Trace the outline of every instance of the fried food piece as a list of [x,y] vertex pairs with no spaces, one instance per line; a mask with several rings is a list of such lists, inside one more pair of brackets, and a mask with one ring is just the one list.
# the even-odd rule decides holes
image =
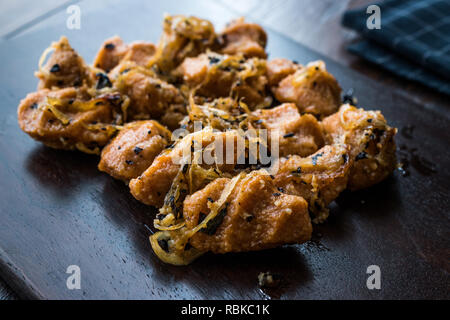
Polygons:
[[336,144],[326,146],[313,155],[303,158],[297,155],[290,157],[282,163],[274,181],[279,190],[286,193],[303,197],[309,204],[309,210],[313,217],[316,224],[325,221],[329,213],[327,206],[338,197],[340,193],[346,189],[348,178],[353,162],[350,156],[350,150],[348,146]]
[[146,73],[144,69],[135,68],[119,75],[117,79],[113,81],[113,86],[119,90],[122,94],[127,95],[130,99],[130,104],[127,110],[128,119],[133,120],[141,120],[150,119],[163,120],[162,123],[166,125],[172,130],[178,128],[178,122],[182,120],[186,114],[186,110],[184,105],[185,101],[180,91],[176,87]]
[[71,150],[77,149],[87,153],[100,153],[100,148],[107,144],[111,138],[117,131],[123,120],[121,110],[123,98],[119,93],[104,94],[97,97],[91,97],[85,88],[68,88],[54,91],[45,89],[30,94],[22,100],[18,108],[18,118],[21,129],[35,139],[53,148]]
[[311,155],[325,145],[322,128],[316,118],[308,114],[301,116],[298,111],[297,107],[293,104],[284,104],[274,108],[265,110],[260,109],[250,113],[242,113],[239,103],[232,99],[228,98],[222,98],[203,105],[192,105],[190,109],[187,127],[192,132],[192,122],[197,121],[201,121],[204,126],[209,126],[222,131],[233,129],[242,129],[250,133],[247,129],[251,129],[254,133],[253,136],[259,137],[265,146],[267,146],[273,156],[279,156],[284,157],[294,154],[305,156]]
[[322,125],[325,132],[328,143],[344,143],[350,146],[350,151],[349,156],[354,162],[350,174],[348,185],[349,190],[357,190],[367,188],[382,181],[390,175],[396,168],[396,146],[394,138],[398,130],[389,126],[380,111],[366,111],[349,105],[345,105],[340,108],[339,112],[323,120]]
[[[162,207],[167,194],[173,184],[177,184],[176,178],[179,173],[189,176],[189,179],[185,177],[179,184],[190,184],[185,187],[191,191],[195,191],[202,187],[208,182],[209,177],[218,178],[221,172],[233,172],[239,157],[243,157],[241,153],[237,151],[238,142],[244,144],[243,139],[235,131],[223,132],[212,132],[212,130],[205,129],[201,131],[190,134],[185,137],[172,147],[168,149],[157,157],[149,168],[138,178],[131,180],[129,186],[131,192],[136,199],[148,205],[158,207]],[[233,142],[234,146],[233,159],[227,161],[226,149],[227,140]],[[220,154],[215,147],[223,147]],[[201,156],[200,160],[195,156]]]
[[220,38],[222,40],[223,44],[222,52],[229,55],[242,54],[246,57],[257,57],[265,59],[267,56],[265,49],[267,42],[267,35],[263,28],[259,25],[245,22],[244,18],[239,18],[228,25],[221,33]]
[[266,70],[266,61],[258,58],[246,59],[241,55],[230,56],[209,52],[193,58],[187,58],[178,69],[176,73],[180,75],[185,83],[191,88],[196,88],[196,95],[211,98],[227,97],[231,96],[237,99],[241,99],[252,108],[260,105],[266,106],[272,102],[266,98],[266,87],[267,83]]
[[161,154],[155,159],[150,167],[146,169],[142,175],[130,181],[129,185],[130,191],[135,198],[145,204],[156,207],[163,207],[164,199],[181,167],[174,163],[172,157],[167,153]]
[[157,51],[154,57],[149,63],[149,67],[153,67],[155,71],[163,76],[167,76],[169,72],[176,68],[185,58],[197,56],[213,46],[216,41],[216,36],[214,28],[211,22],[195,17],[188,17],[181,15],[169,16],[167,15],[164,20],[163,27],[163,34],[159,42]]
[[302,67],[295,63],[290,60],[282,58],[277,58],[267,62],[267,75],[270,87],[276,86],[285,78],[293,74]]
[[119,64],[119,63],[124,57],[128,51],[127,45],[123,41],[119,36],[115,36],[109,39],[108,39],[103,43],[94,60],[93,65],[97,68],[103,69],[107,73]]
[[286,103],[272,109],[264,110],[258,110],[252,113],[250,118],[257,128],[266,128],[269,132],[269,142],[271,142],[271,133],[275,131],[279,140],[279,156],[282,157],[295,154],[295,155],[306,156],[313,154],[324,145],[324,139],[322,129],[314,116],[308,114],[301,116],[295,104],[290,104]]
[[130,43],[128,47],[128,51],[124,58],[125,61],[131,61],[135,62],[138,66],[147,66],[150,61],[155,54],[157,50],[156,46],[152,43],[141,41],[137,41]]
[[130,43],[129,45],[125,44],[121,38],[116,36],[105,41],[97,54],[93,65],[97,68],[103,69],[107,74],[123,61],[130,61],[135,63],[140,66],[146,66],[157,50],[155,45],[151,43],[141,41]]
[[160,117],[159,121],[166,126],[171,130],[174,130],[179,128],[182,121],[186,117],[186,113],[187,113],[185,104],[173,104],[168,107],[168,108],[164,114]]
[[141,121],[128,123],[120,132],[103,150],[101,156],[101,160],[98,166],[99,170],[107,173],[116,179],[125,181],[126,182],[139,176],[152,164],[154,159],[162,152],[169,143],[171,134],[170,131],[155,121],[150,120],[148,121]]
[[[35,73],[35,76],[39,78],[38,90],[42,89],[63,88],[73,87],[90,86],[94,84],[93,74],[83,60],[70,45],[66,37],[62,37],[59,41],[52,44],[43,54],[39,63],[39,71]],[[44,67],[42,65],[47,55],[52,48],[54,51]]]
[[247,116],[242,108],[243,104],[229,97],[224,98],[218,98],[210,101],[210,99],[201,103],[195,103],[195,98],[190,102],[188,116],[181,123],[182,127],[186,129],[190,132],[194,132],[194,125],[197,123],[201,123],[203,127],[211,127],[216,130],[223,131],[237,129],[244,125],[243,121]]
[[[274,185],[270,176],[253,172],[238,182],[221,209],[218,215],[202,229],[190,238],[190,244],[198,250],[220,253],[250,251],[266,249],[286,244],[301,243],[310,239],[312,228],[308,212],[308,204],[302,197],[280,193]],[[203,189],[187,197],[184,203],[183,213],[187,229],[192,229],[204,220],[211,210],[209,203],[218,201],[229,180],[225,178],[213,181]]]
[[247,116],[241,108],[242,104],[230,97],[218,98],[210,101],[197,104],[195,101],[190,103],[188,117],[183,120],[182,124],[188,131],[193,132],[195,123],[201,123],[203,127],[211,127],[216,130],[223,131],[240,128],[243,123],[242,122]]
[[278,101],[283,102],[291,102],[296,104],[301,113],[310,113],[321,119],[336,112],[340,105],[341,88],[335,78],[326,70],[324,62],[319,61],[310,63],[305,67],[300,69],[282,80],[277,87],[271,88]]

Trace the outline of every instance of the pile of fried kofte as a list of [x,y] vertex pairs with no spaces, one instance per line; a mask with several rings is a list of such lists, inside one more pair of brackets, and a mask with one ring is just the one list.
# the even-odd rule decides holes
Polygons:
[[[92,66],[87,65],[64,36],[44,52],[36,75],[39,79],[38,91],[27,96],[18,106],[18,117],[21,129],[33,138],[50,147],[101,155],[99,169],[128,184],[132,195],[141,202],[160,209],[153,222],[157,232],[150,237],[152,248],[160,259],[173,265],[186,265],[205,252],[222,253],[260,250],[287,244],[301,243],[311,239],[312,223],[322,223],[328,218],[328,207],[345,189],[356,190],[369,187],[385,179],[396,167],[394,136],[397,130],[390,127],[380,111],[367,111],[341,102],[341,88],[321,60],[304,65],[285,59],[268,60],[265,50],[267,35],[261,26],[239,19],[231,23],[220,33],[216,33],[211,22],[194,17],[166,16],[163,23],[163,33],[158,45],[145,42],[124,43],[118,36],[108,39],[101,47]],[[277,139],[277,170],[270,173],[262,163],[249,163],[252,142],[271,153],[271,139]],[[232,161],[201,161],[203,152],[209,152],[214,157],[219,151]],[[270,132],[269,139],[259,139],[258,135],[249,137],[244,133],[250,129]],[[186,133],[174,135],[181,130]]]

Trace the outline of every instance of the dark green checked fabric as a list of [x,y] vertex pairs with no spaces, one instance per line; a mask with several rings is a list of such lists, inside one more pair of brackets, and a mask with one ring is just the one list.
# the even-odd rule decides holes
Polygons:
[[428,70],[393,53],[389,50],[370,41],[363,41],[350,45],[348,48],[350,52],[354,53],[371,62],[378,65],[391,72],[407,79],[421,83],[442,93],[450,95],[450,83],[446,78],[442,77],[438,74],[428,71]]
[[381,10],[381,29],[369,30],[365,24],[369,16],[366,12],[366,8],[345,12],[343,19],[344,25],[361,33],[366,40],[350,45],[349,50],[354,53],[392,72],[408,79],[420,82],[439,91],[450,95],[450,0],[389,0],[378,4]]

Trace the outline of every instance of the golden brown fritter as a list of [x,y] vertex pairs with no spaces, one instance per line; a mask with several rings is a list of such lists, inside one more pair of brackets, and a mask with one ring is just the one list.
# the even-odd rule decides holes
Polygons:
[[313,216],[316,223],[323,222],[328,216],[328,205],[338,197],[340,193],[346,189],[348,178],[353,162],[350,156],[350,150],[348,146],[335,144],[326,146],[313,155],[306,158],[295,155],[282,162],[274,182],[281,192],[294,195],[300,196],[307,200],[309,204],[309,210]]
[[[190,240],[190,244],[195,248],[201,251],[211,251],[215,253],[220,253],[250,251],[272,248],[284,244],[301,243],[310,239],[312,230],[306,202],[302,197],[292,195],[282,194],[276,189],[270,176],[254,172],[239,181],[227,199],[216,218],[211,222],[207,224],[206,228],[196,233]],[[223,178],[213,181],[203,189],[187,197],[184,203],[183,215],[188,229],[192,229],[205,219],[211,210],[209,205],[219,200],[222,193],[230,179]]]
[[154,159],[160,154],[169,143],[171,134],[170,131],[155,121],[150,120],[148,121],[141,121],[128,123],[120,132],[103,150],[101,156],[101,160],[98,166],[99,170],[107,173],[116,179],[122,180],[126,182],[139,176],[152,164]]
[[267,75],[270,87],[276,86],[285,78],[292,74],[293,74],[299,69],[303,67],[287,59],[281,58],[277,58],[267,62]]
[[122,96],[117,93],[104,94],[93,98],[88,93],[86,89],[67,88],[53,91],[45,89],[29,94],[20,104],[18,110],[18,118],[21,129],[35,139],[42,142],[46,145],[54,148],[72,150],[77,149],[89,153],[100,153],[99,149],[108,143],[111,138],[117,131],[117,125],[122,124],[121,106],[123,102]]
[[163,34],[159,42],[157,51],[153,59],[149,62],[149,66],[153,67],[154,71],[163,76],[168,76],[170,72],[174,69],[186,58],[196,56],[204,52],[208,49],[213,47],[216,42],[216,36],[214,27],[209,21],[193,17],[188,17],[181,15],[169,16],[167,15],[164,20],[163,27]]
[[348,105],[344,105],[337,113],[323,120],[322,124],[327,138],[327,143],[344,143],[350,146],[350,158],[355,161],[350,173],[348,188],[351,190],[357,190],[369,187],[380,182],[389,176],[394,170],[396,166],[396,147],[394,139],[397,129],[389,127],[383,115],[378,111],[367,111]]
[[[94,67],[102,69],[107,73],[109,73],[123,63],[127,63],[128,68],[139,66],[146,67],[156,52],[156,47],[153,43],[141,41],[132,42],[128,45],[123,43],[122,39],[116,36],[105,41],[99,51],[94,61]],[[112,72],[113,75],[116,72]]]
[[159,120],[163,119],[168,112],[170,115],[166,120],[161,122],[166,125],[172,130],[178,127],[178,122],[182,120],[186,114],[184,98],[179,90],[174,86],[164,81],[152,76],[141,69],[136,68],[121,73],[113,83],[114,87],[120,92],[130,98],[130,104],[127,110],[127,119],[132,120],[137,120],[154,119]]
[[186,118],[186,108],[185,104],[171,104],[163,115],[160,117],[159,122],[160,122],[166,126],[171,130],[179,129],[181,121]]
[[121,38],[117,36],[114,36],[103,43],[95,58],[93,65],[97,68],[103,69],[107,74],[123,61],[135,62],[136,65],[141,66],[146,66],[157,50],[155,45],[149,42],[139,41],[128,44],[125,44]]
[[138,66],[147,66],[152,58],[155,54],[157,50],[156,46],[152,43],[141,41],[136,41],[128,44],[128,51],[123,60],[135,62]]
[[267,35],[263,28],[259,25],[245,22],[244,18],[240,18],[230,23],[221,33],[220,38],[223,43],[223,46],[220,52],[231,55],[242,54],[246,57],[257,57],[265,59],[267,55],[265,51],[265,47],[267,43]]
[[324,144],[324,139],[321,126],[314,116],[307,114],[301,116],[295,104],[283,104],[272,109],[254,111],[250,118],[255,127],[260,128],[266,128],[269,132],[269,142],[271,142],[271,135],[274,131],[278,137],[279,149],[279,156],[284,157],[290,155],[308,156],[320,149]]
[[129,188],[130,186],[130,191],[135,198],[143,203],[151,206],[160,207],[164,204],[164,199],[172,184],[176,176],[179,171],[180,167],[174,163],[172,157],[166,153],[162,153],[153,162],[151,166],[145,170],[141,176],[130,181]]
[[275,96],[280,102],[291,102],[296,104],[301,113],[311,113],[320,119],[336,112],[340,106],[341,98],[341,88],[336,80],[325,68],[325,64],[321,61],[310,63],[282,80],[277,87],[271,88]]
[[41,66],[48,52],[49,51],[44,52],[40,62],[39,69],[41,69],[34,74],[41,80],[38,85],[38,89],[45,89],[74,87],[89,86],[94,84],[93,74],[82,58],[80,57],[70,45],[66,37],[62,37],[59,41],[52,44],[50,48],[54,50],[47,62],[44,66]]
[[[188,116],[181,123],[183,128],[187,129],[189,132],[193,132],[195,123],[201,123],[202,127],[211,127],[214,129],[221,131],[225,131],[231,129],[238,129],[242,125],[241,121],[248,116],[244,114],[241,106],[243,104],[230,97],[225,98],[219,98],[211,100],[196,99],[190,102]],[[201,102],[195,104],[195,100],[204,100]]]
[[264,106],[270,105],[271,100],[267,98],[266,87],[267,83],[266,70],[266,61],[258,58],[245,59],[242,55],[221,55],[213,52],[209,52],[193,58],[187,58],[178,69],[176,73],[180,75],[185,83],[191,88],[195,88],[196,95],[210,98],[231,97],[238,99],[242,99],[248,105],[253,108],[259,105]]
[[107,73],[119,64],[119,63],[124,57],[128,51],[128,47],[119,36],[115,36],[109,39],[108,39],[103,43],[94,60],[93,65],[97,68],[103,69]]

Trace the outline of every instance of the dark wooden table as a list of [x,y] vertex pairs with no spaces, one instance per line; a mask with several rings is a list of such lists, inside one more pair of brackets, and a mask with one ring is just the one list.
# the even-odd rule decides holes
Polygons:
[[[319,52],[343,65],[360,72],[395,91],[398,95],[406,97],[417,104],[433,108],[437,105],[444,108],[449,106],[448,98],[418,84],[403,80],[383,71],[377,67],[360,60],[345,51],[345,45],[358,38],[356,34],[341,27],[340,22],[341,15],[346,9],[368,4],[373,1],[359,0],[334,1],[330,0],[319,1],[315,0],[306,0],[302,1],[294,0],[271,1],[249,0],[244,3],[228,0],[221,0],[222,5],[232,10],[237,15],[243,15],[254,21],[259,22],[281,34]],[[64,22],[66,4],[57,4],[46,1],[47,11],[42,12],[42,5],[38,13],[30,14],[21,24],[16,21],[14,25],[4,29],[8,31],[0,33],[7,41],[22,37],[28,33],[38,29],[44,29],[49,25],[53,25]],[[0,299],[15,299],[19,297],[4,282],[0,280]],[[111,2],[115,5],[120,6],[120,1],[96,1],[95,4],[85,6],[94,11]],[[24,1],[28,4],[23,7],[24,11],[32,10],[38,5],[33,6],[31,1]],[[39,161],[42,150],[36,150],[35,160]],[[5,16],[8,11],[2,11]],[[448,254],[448,248],[443,252]],[[114,189],[121,188],[115,185]],[[9,279],[4,279],[7,284]],[[61,34],[65,33],[63,28]],[[90,51],[95,51],[95,47]]]

